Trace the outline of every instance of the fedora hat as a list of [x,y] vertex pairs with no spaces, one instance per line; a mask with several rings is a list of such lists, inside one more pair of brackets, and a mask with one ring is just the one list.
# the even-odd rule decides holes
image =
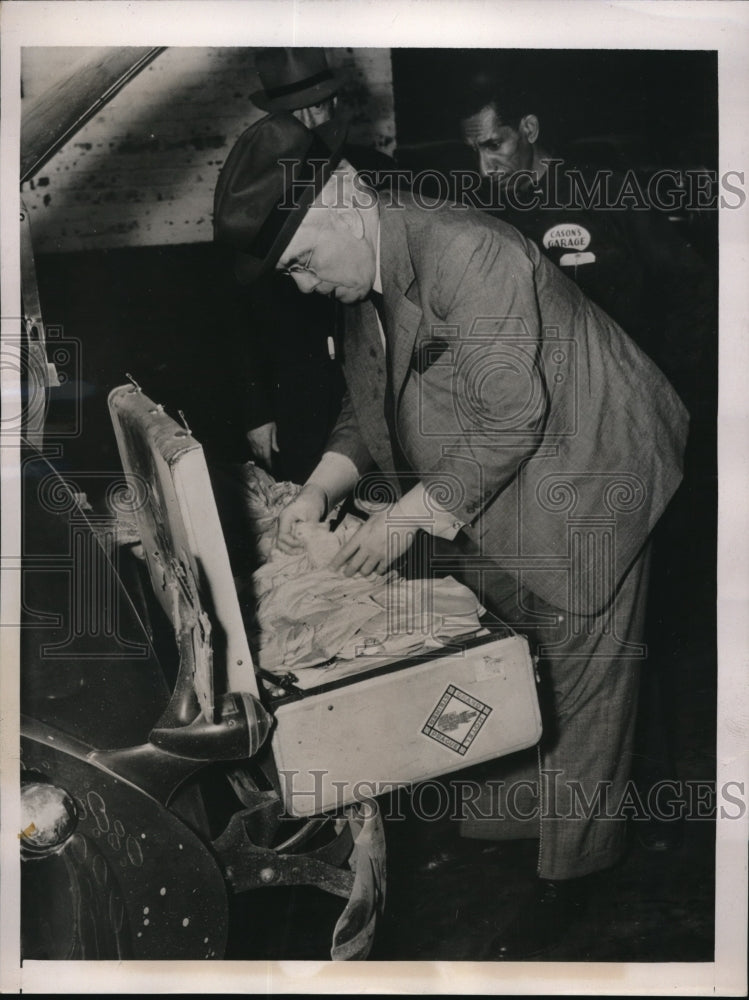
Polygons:
[[346,122],[334,119],[310,131],[289,112],[281,112],[261,118],[243,133],[231,151],[219,175],[214,198],[214,239],[237,250],[235,273],[241,283],[248,284],[276,263],[301,223],[308,209],[340,162],[346,133]]
[[250,99],[261,109],[271,112],[296,110],[320,103],[336,94],[338,90],[338,83],[327,62],[323,48],[294,47],[290,48],[265,48],[258,51],[255,58],[255,65],[263,89],[252,94]]

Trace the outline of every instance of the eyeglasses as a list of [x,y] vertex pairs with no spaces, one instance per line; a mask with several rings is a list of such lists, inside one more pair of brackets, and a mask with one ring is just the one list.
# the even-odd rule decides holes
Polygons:
[[[315,232],[315,245],[306,253],[306,257],[302,260],[298,260],[286,266],[276,268],[279,274],[291,277],[296,274],[307,273],[317,276],[317,272],[312,268],[311,263],[313,255],[317,249],[322,232],[326,228],[330,221],[330,212],[325,212],[324,219]],[[310,232],[310,236],[314,235]]]
[[313,269],[311,268],[310,263],[315,249],[314,247],[308,251],[305,261],[298,261],[284,267],[277,268],[278,272],[282,275],[290,277],[295,274],[307,272],[314,273]]

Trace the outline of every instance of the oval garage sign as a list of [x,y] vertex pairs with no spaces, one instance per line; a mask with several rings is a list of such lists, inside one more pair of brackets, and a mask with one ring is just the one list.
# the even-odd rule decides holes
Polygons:
[[546,249],[557,247],[578,250],[584,250],[589,246],[591,238],[589,231],[580,224],[562,223],[551,228],[543,235],[543,244]]

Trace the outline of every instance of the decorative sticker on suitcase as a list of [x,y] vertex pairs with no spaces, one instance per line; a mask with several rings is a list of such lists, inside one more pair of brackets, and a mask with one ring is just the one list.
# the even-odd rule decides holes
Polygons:
[[446,690],[424,726],[421,733],[462,755],[467,752],[492,710],[492,708],[451,684]]

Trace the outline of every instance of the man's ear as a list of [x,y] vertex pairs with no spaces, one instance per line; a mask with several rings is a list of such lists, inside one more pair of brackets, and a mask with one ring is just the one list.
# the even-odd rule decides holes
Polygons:
[[331,212],[333,219],[334,225],[343,228],[354,236],[355,238],[360,239],[364,236],[365,229],[364,222],[361,212],[357,208],[348,206],[341,206]]
[[540,127],[538,119],[534,114],[524,115],[519,124],[519,130],[524,136],[528,142],[532,144],[536,142],[540,133]]

